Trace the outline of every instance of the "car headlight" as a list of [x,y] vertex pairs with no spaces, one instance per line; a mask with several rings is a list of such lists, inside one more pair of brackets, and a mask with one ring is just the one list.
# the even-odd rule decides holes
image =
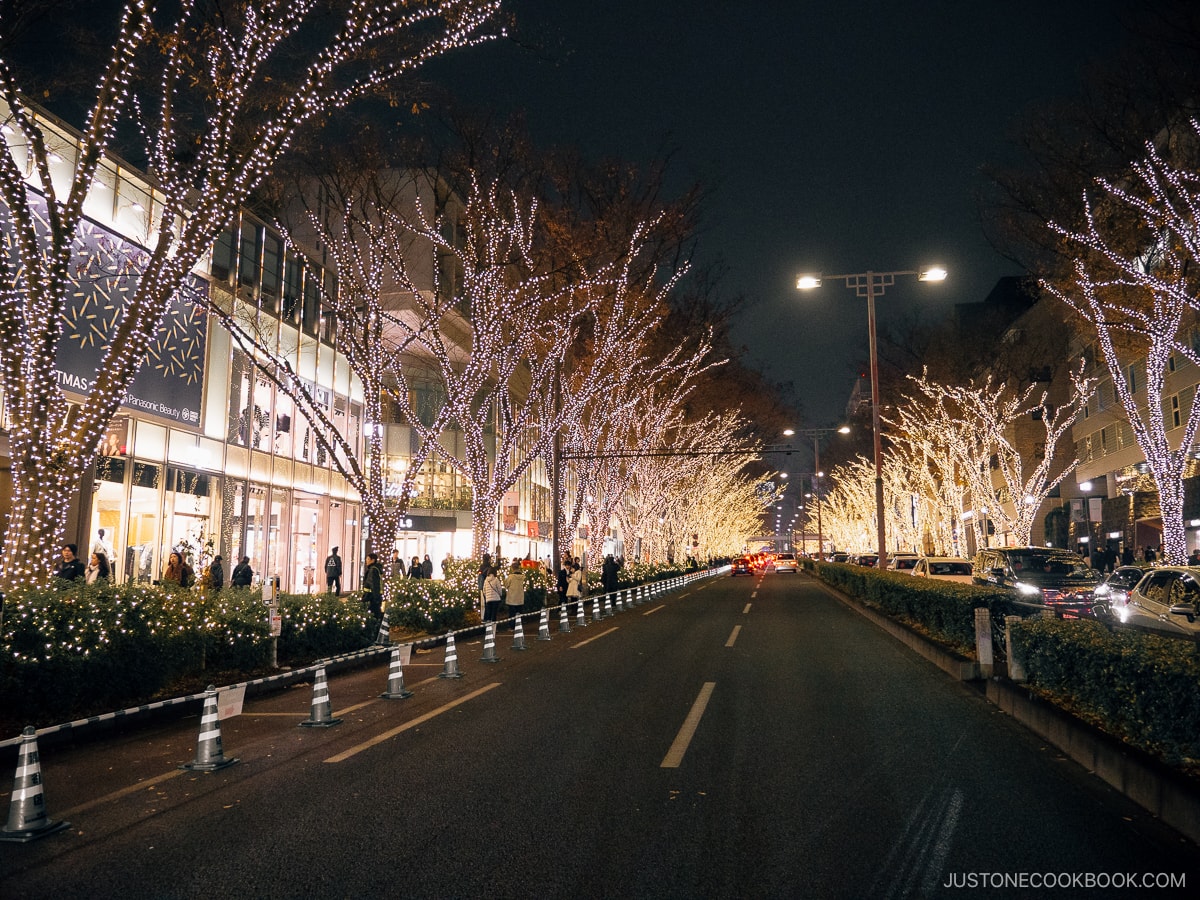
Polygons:
[[1040,587],[1030,584],[1018,582],[1015,587],[1019,593],[1026,596],[1033,596],[1042,597],[1042,591]]
[[1112,587],[1104,582],[1096,587],[1094,594],[1097,597],[1108,597],[1112,592]]

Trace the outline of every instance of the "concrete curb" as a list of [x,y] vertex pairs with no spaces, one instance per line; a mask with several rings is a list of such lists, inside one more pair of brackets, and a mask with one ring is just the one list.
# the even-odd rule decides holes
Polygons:
[[1200,844],[1200,788],[1179,773],[1145,753],[1122,742],[1031,693],[1028,689],[999,676],[982,680],[977,663],[939,646],[926,637],[845,595],[820,581],[815,582],[830,595],[867,619],[951,676],[960,681],[984,680],[986,699],[1006,714],[1141,807],[1196,843]]

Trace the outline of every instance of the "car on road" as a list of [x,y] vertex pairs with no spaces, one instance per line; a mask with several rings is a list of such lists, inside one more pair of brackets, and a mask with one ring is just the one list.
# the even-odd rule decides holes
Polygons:
[[849,563],[849,554],[842,552],[836,552],[831,554],[828,558],[829,561],[839,563]]
[[1117,618],[1124,622],[1170,633],[1193,635],[1200,634],[1200,567],[1176,566],[1163,566],[1148,571],[1131,591],[1124,606],[1116,608]]
[[901,553],[897,553],[890,557],[886,568],[890,571],[901,572],[911,572],[920,558],[917,554]]
[[857,565],[870,568],[875,568],[879,559],[878,554],[872,553],[858,555],[855,560]]
[[754,574],[753,567],[749,558],[745,557],[739,557],[732,560],[730,570],[731,577],[744,574],[751,576]]
[[775,558],[773,566],[776,573],[785,572],[797,573],[798,569],[796,557],[793,553],[779,553]]
[[972,583],[972,562],[964,558],[952,557],[921,557],[910,571],[913,576],[946,581],[954,581],[968,584]]
[[1098,601],[1105,603],[1112,607],[1113,614],[1117,616],[1116,609],[1127,604],[1130,593],[1146,574],[1148,570],[1142,567],[1130,565],[1116,567],[1096,589],[1095,594]]
[[1094,593],[1104,579],[1085,559],[1066,550],[1046,547],[1025,547],[1021,548],[988,548],[977,553],[973,561],[972,574],[973,583],[1014,589],[1021,600],[1054,608],[1070,617],[1091,616],[1096,603]]

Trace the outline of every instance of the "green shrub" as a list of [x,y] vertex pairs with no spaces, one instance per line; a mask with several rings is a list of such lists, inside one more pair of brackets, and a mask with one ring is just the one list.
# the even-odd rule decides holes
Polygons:
[[1057,704],[1105,729],[1124,741],[1173,762],[1200,759],[1200,652],[1194,642],[1135,632],[1111,632],[1101,623],[1090,620],[1029,619],[1018,624],[1013,631],[1014,650],[1023,659],[1029,684]]

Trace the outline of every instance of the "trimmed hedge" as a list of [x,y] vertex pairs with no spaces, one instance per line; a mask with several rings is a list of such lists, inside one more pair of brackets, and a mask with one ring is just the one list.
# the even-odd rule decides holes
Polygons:
[[1009,615],[1029,615],[1028,607],[1017,607],[1011,591],[946,581],[918,578],[906,574],[880,571],[851,564],[806,561],[804,566],[813,568],[820,579],[853,598],[904,622],[918,626],[931,636],[970,656],[974,656],[975,646],[974,609],[983,607],[989,609],[994,623],[993,635],[1002,634],[1003,617]]
[[1095,724],[1124,741],[1174,763],[1200,760],[1200,650],[1195,642],[1136,632],[1111,631],[1100,622],[1089,620],[1027,619],[1013,629],[1014,650],[1024,662],[1029,684],[1059,706]]

